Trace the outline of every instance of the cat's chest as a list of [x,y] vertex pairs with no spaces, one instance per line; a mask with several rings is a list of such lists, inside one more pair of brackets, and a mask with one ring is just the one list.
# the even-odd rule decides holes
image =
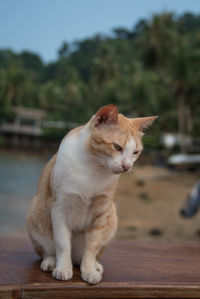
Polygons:
[[60,203],[62,208],[62,212],[66,222],[68,226],[71,231],[81,231],[85,229],[90,225],[92,217],[90,210],[90,203],[85,201],[77,194],[70,193],[66,198],[62,198],[62,200]]
[[[113,181],[108,179],[106,179],[96,174],[91,175],[86,173],[86,171],[80,171],[80,168],[79,171],[70,174],[66,172],[62,177],[60,181],[60,189],[59,193],[63,195],[61,196],[65,198],[70,196],[70,194],[76,194],[78,198],[81,198],[80,205],[82,201],[84,203],[85,203],[90,201],[91,199],[96,197],[97,196],[109,193],[112,189]],[[78,199],[77,202],[79,202]]]
[[66,162],[66,166],[60,163],[61,164],[56,165],[55,173],[54,178],[56,188],[59,193],[62,197],[66,197],[70,194],[75,194],[79,195],[82,199],[86,201],[99,195],[112,192],[113,187],[116,183],[119,177],[116,176],[108,175],[100,173],[94,169],[88,169],[88,167],[84,165],[78,165],[76,168],[76,165],[70,165],[70,161]]
[[112,174],[101,167],[94,159],[92,161],[91,154],[85,150],[84,141],[80,142],[80,138],[76,138],[72,136],[67,139],[60,147],[58,153],[56,163],[53,172],[53,188],[56,188],[55,192],[64,197],[68,194],[76,194],[80,196],[83,200],[87,200],[99,195],[109,192],[112,188],[113,184],[118,180],[118,176]]
[[104,192],[109,186],[109,182],[108,178],[107,180],[102,176],[94,172],[95,173],[89,173],[83,169],[82,170],[81,172],[79,168],[79,171],[78,171],[71,176],[70,177],[68,182],[70,183],[72,189],[77,192],[83,197],[87,198],[91,198],[96,196]]

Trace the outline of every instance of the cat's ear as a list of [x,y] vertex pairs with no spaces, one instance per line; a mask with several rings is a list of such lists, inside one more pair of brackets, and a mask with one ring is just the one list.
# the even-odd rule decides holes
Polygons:
[[148,127],[152,125],[152,123],[160,116],[152,116],[150,117],[145,117],[137,118],[133,118],[132,121],[133,126],[139,130],[142,134],[144,134],[144,130],[148,128]]
[[114,125],[118,123],[118,108],[114,104],[110,104],[103,107],[99,110],[97,112],[95,116],[94,115],[93,123],[95,127],[99,127],[102,125]]

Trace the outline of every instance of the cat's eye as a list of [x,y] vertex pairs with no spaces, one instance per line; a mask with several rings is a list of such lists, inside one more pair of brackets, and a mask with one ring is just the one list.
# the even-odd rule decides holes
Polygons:
[[137,150],[132,153],[135,155],[137,155],[139,152],[139,150]]
[[122,151],[122,147],[119,145],[115,143],[114,144],[114,148],[118,151]]

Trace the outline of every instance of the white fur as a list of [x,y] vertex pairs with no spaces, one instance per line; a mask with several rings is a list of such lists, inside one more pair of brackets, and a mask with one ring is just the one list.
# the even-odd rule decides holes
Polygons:
[[56,195],[58,197],[58,193],[61,194],[61,197],[72,196],[74,199],[83,201],[87,205],[89,204],[88,200],[95,196],[102,193],[108,186],[113,184],[119,177],[108,171],[100,167],[96,161],[95,157],[90,154],[86,148],[85,145],[90,133],[88,128],[86,127],[81,130],[78,139],[76,135],[69,135],[69,137],[64,140],[59,149],[55,166],[53,172],[53,184],[55,184],[54,190],[58,190]]
[[[52,275],[57,279],[66,280],[70,279],[72,275],[71,247],[76,248],[73,252],[73,261],[76,263],[80,263],[80,259],[83,253],[84,236],[78,235],[78,233],[84,230],[90,223],[89,207],[93,197],[104,193],[106,189],[118,179],[118,175],[115,175],[110,172],[103,170],[95,161],[87,151],[85,145],[89,135],[88,127],[82,129],[78,137],[72,134],[67,137],[60,146],[57,157],[55,166],[53,170],[52,177],[53,190],[55,190],[56,203],[51,214],[56,250],[56,267],[53,271]],[[90,278],[91,282],[96,282],[96,279]],[[96,264],[96,267],[101,269],[103,271],[101,267]],[[98,278],[101,274],[98,269]],[[78,247],[77,245],[83,244]]]
[[62,206],[57,205],[52,209],[51,214],[51,216],[53,229],[54,239],[56,247],[56,267],[53,271],[52,276],[58,279],[65,280],[71,279],[71,278],[73,274],[72,270],[71,251],[71,232],[66,224],[65,217],[65,216],[62,210]]
[[[109,195],[107,190],[112,190],[111,186],[118,180],[119,174],[123,172],[122,164],[132,166],[135,160],[133,153],[137,147],[132,137],[124,149],[122,153],[118,153],[115,158],[109,157],[99,157],[97,162],[97,157],[92,156],[86,148],[86,143],[90,135],[90,131],[89,126],[85,126],[78,134],[71,134],[63,140],[58,152],[56,161],[52,175],[52,182],[54,193],[56,200],[51,214],[56,252],[56,266],[52,274],[56,279],[67,280],[72,277],[72,271],[71,250],[73,259],[76,263],[80,263],[81,256],[83,255],[84,241],[84,236],[80,233],[89,225],[91,221],[89,209],[93,197],[100,195]],[[83,279],[92,283],[98,282],[101,278],[103,270],[102,266],[94,261],[89,263],[88,262],[93,260],[87,257],[85,260],[86,262],[82,261],[82,265],[87,265],[87,267],[82,266],[82,270]],[[43,267],[46,268],[50,267],[47,260]]]
[[42,270],[46,272],[53,271],[55,267],[56,263],[56,259],[55,256],[46,256],[48,257],[44,258],[42,262],[40,267],[41,267]]

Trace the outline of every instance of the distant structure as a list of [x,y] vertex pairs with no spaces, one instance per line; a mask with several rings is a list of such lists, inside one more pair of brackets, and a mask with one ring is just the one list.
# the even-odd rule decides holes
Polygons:
[[40,147],[41,143],[40,138],[43,134],[42,124],[47,113],[43,110],[30,108],[18,107],[13,107],[13,111],[15,116],[13,123],[6,122],[0,125],[0,131],[4,137],[6,145],[17,146],[29,146]]
[[19,107],[15,107],[14,106],[13,111],[15,115],[15,118],[13,123],[3,123],[0,128],[1,133],[12,134],[16,134],[28,136],[40,136],[43,134],[42,129],[42,121],[44,120],[46,113],[44,110],[38,109]]
[[177,145],[180,149],[181,145],[181,141],[184,146],[185,153],[199,153],[200,151],[200,137],[193,137],[190,135],[184,135],[184,139],[183,141],[183,136],[180,135],[180,133],[176,133],[164,132],[161,137],[161,142],[164,147],[169,150],[170,150],[176,147]]
[[44,129],[66,129],[66,132],[79,125],[73,122],[55,121],[51,121],[45,120],[46,114],[44,110],[32,108],[27,108],[18,106],[12,108],[14,115],[14,122],[5,122],[0,125],[0,132],[4,137],[4,142],[8,147],[9,145],[14,146],[33,147],[38,148],[42,145],[42,139],[44,145]]

